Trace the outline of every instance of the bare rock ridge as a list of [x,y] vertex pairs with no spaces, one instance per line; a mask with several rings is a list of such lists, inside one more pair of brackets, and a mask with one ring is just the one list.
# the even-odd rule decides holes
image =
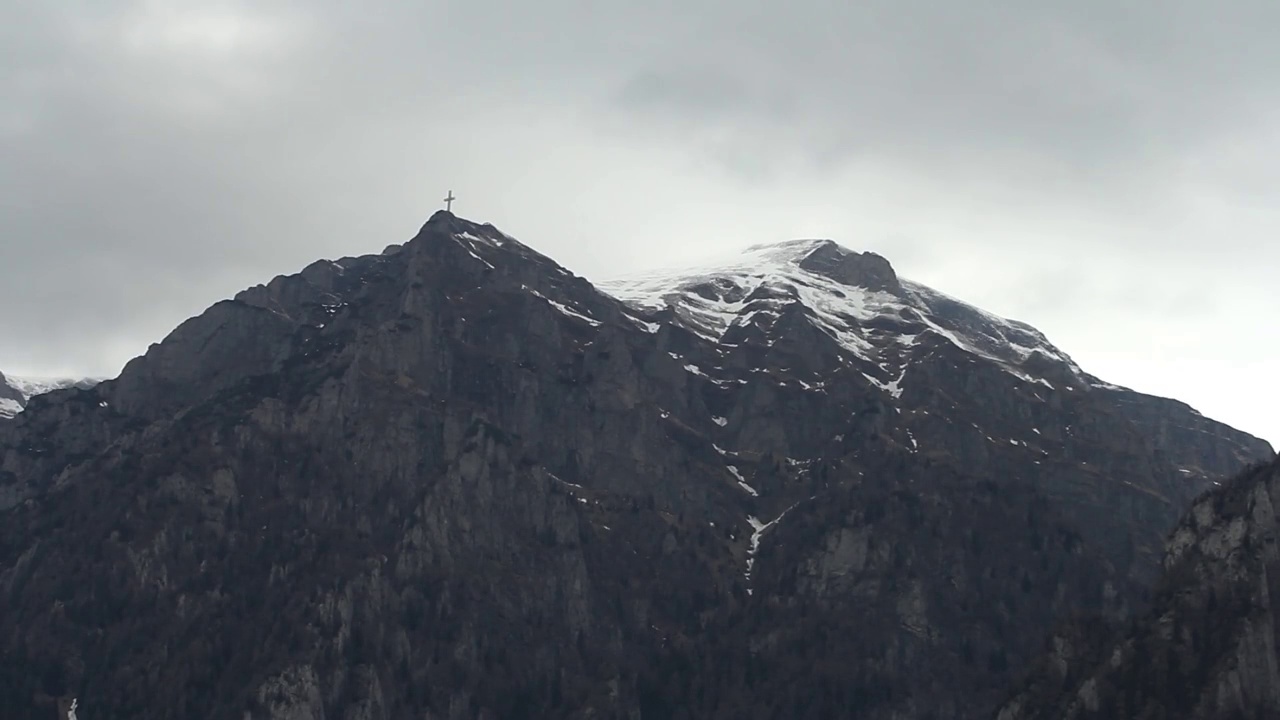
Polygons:
[[1194,497],[1222,478],[1274,454],[1266,443],[1200,416],[1185,406],[1108,385],[1087,374],[1039,333],[898,277],[886,260],[818,240],[760,246],[721,264],[593,285],[497,229],[440,211],[409,241],[374,255],[320,262],[241,293],[183,324],[109,382],[40,395],[0,430],[0,701],[19,720],[46,718],[73,697],[85,718],[535,718],[988,717],[1052,628],[1077,612],[1118,620],[1142,607],[1160,566],[1162,540]]
[[813,249],[799,261],[798,267],[804,270],[824,275],[847,286],[860,287],[874,291],[901,291],[901,286],[894,270],[886,259],[874,253],[856,253],[848,250],[831,241],[819,241]]
[[1048,651],[998,713],[999,720],[1114,718],[1185,720],[1274,718],[1280,705],[1280,657],[1276,595],[1280,553],[1276,546],[1280,530],[1280,463],[1272,462],[1254,467],[1197,500],[1169,538],[1163,573],[1150,608],[1128,625],[1118,628],[1099,622],[1073,624],[1053,634]]

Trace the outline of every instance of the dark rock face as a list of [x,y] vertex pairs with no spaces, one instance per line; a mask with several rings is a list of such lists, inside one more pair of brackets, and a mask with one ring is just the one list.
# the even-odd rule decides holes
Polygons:
[[798,263],[800,268],[824,275],[845,285],[865,288],[876,291],[900,291],[901,287],[896,274],[888,261],[880,255],[871,252],[863,253],[851,252],[830,241],[826,241],[821,243]]
[[[1035,656],[1048,630],[1074,611],[1118,619],[1139,604],[1158,563],[1158,540],[1210,479],[1272,454],[1267,444],[1200,417],[1182,406],[1095,384],[1036,333],[898,279],[883,260],[825,245],[787,262],[812,285],[717,276],[671,286],[661,307],[625,305],[495,229],[438,212],[412,241],[378,255],[319,263],[213,306],[129,365],[117,381],[40,397],[0,430],[0,700],[15,718],[47,718],[73,697],[85,718],[525,718],[983,717],[1014,673]],[[835,306],[866,291],[886,300],[880,315]]]
[[1198,500],[1170,537],[1162,576],[1150,608],[1122,630],[1098,621],[1070,625],[1053,635],[1048,653],[1036,665],[1020,691],[999,711],[999,720],[1090,718],[1189,719],[1272,718],[1280,707],[1280,653],[1277,649],[1277,571],[1280,567],[1278,497],[1280,490],[1280,462],[1257,466]]

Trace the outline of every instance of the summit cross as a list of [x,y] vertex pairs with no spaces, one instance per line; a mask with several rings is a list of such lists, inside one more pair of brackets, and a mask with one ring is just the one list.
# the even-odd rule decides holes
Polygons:
[[446,203],[446,211],[451,212],[451,206],[452,202],[456,199],[453,195],[452,191],[450,190],[447,196],[444,200]]

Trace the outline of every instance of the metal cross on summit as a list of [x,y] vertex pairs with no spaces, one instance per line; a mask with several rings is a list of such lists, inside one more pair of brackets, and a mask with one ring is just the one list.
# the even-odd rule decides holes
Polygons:
[[453,195],[452,191],[450,190],[446,198],[444,198],[444,202],[446,202],[446,211],[451,212],[451,207],[452,201],[456,199]]

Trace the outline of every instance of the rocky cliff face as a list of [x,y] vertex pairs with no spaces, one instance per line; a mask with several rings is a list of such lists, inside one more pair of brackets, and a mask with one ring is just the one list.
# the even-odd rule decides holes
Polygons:
[[886,261],[820,241],[773,245],[715,271],[608,283],[604,292],[492,227],[437,213],[414,240],[375,256],[321,262],[209,308],[136,360],[113,382],[39,396],[0,432],[0,703],[19,718],[47,718],[74,696],[85,718],[503,718],[981,717],[1056,622],[1075,610],[1118,619],[1139,602],[1158,565],[1158,545],[1185,502],[1218,475],[1271,455],[1268,445],[1171,404],[1100,384],[1029,327],[1002,320],[897,277]]
[[1280,489],[1280,464],[1274,462],[1253,468],[1199,499],[1170,536],[1162,576],[1151,608],[1121,630],[1100,622],[1073,624],[1054,634],[1048,651],[1019,692],[999,711],[1000,720],[1043,718],[1271,718],[1280,706],[1280,652],[1278,646],[1276,598],[1280,565],[1278,504]]

